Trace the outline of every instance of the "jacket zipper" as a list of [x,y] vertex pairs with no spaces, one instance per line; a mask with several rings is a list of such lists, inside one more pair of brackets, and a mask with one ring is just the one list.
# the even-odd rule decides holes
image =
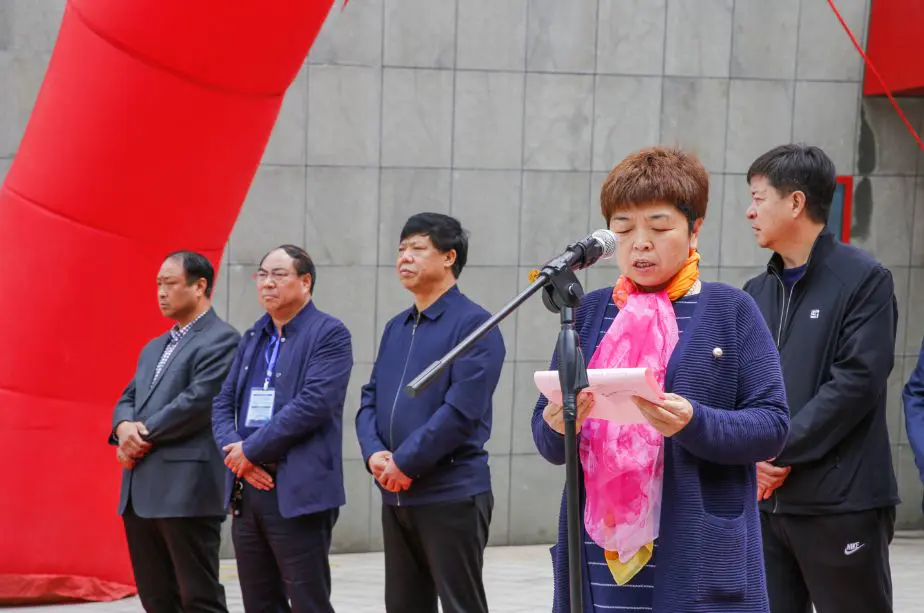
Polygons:
[[[782,333],[787,313],[791,304],[791,299],[797,284],[808,272],[808,267],[812,259],[816,245],[819,237],[816,237],[808,256],[805,265],[805,270],[802,276],[793,283],[788,296],[786,295],[785,286],[780,275],[774,271],[773,272],[779,283],[784,295],[784,302],[779,324],[776,344],[779,351],[781,349]],[[773,514],[778,512],[779,501],[777,491],[772,494],[774,502],[773,509]]]
[[[416,330],[420,321],[420,313],[418,313],[415,319],[414,325],[412,329],[412,335],[402,375],[397,388],[390,417],[389,430],[389,441],[394,447],[393,426],[395,413],[398,400],[406,373],[413,346]],[[396,498],[397,506],[400,506],[400,494],[396,493]]]
[[[783,292],[784,299],[779,324],[776,344],[779,352],[781,348],[782,334],[787,314],[791,305],[791,300],[796,286],[801,279],[797,279],[793,284],[788,294],[786,292],[785,286],[780,276],[774,273],[778,281]],[[778,494],[774,490],[773,497],[774,504],[772,513],[777,513],[779,504]]]
[[786,315],[787,315],[791,302],[792,295],[797,284],[808,272],[808,268],[814,254],[814,250],[817,244],[818,237],[816,237],[805,263],[805,270],[802,276],[794,282],[788,296],[786,297],[785,286],[780,275],[774,269],[773,274],[777,279],[784,294],[784,302],[783,309],[781,314],[777,337],[777,348],[780,349],[782,337],[782,332]]
[[779,283],[785,298],[780,318],[776,343],[778,350],[781,348],[782,332],[785,322],[786,316],[788,315],[792,297],[796,286],[801,279],[797,279],[793,284],[787,296],[785,286],[780,277],[774,273]]

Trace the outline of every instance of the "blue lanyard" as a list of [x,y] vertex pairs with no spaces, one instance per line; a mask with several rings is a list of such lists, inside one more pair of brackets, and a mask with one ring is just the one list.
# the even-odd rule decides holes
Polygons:
[[[270,339],[270,343],[264,352],[264,358],[267,364],[266,374],[263,389],[267,390],[272,379],[278,356],[279,350],[281,344],[277,336],[273,335]],[[270,356],[269,351],[272,347],[272,353]]]

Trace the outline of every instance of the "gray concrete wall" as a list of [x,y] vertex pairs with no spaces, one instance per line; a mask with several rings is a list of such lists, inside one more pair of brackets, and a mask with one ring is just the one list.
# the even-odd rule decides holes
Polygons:
[[[260,313],[250,275],[262,252],[284,240],[304,244],[319,264],[316,303],[346,321],[353,333],[356,365],[347,408],[345,455],[348,501],[337,527],[337,551],[380,549],[379,499],[362,465],[352,426],[361,384],[368,378],[381,330],[389,317],[410,303],[393,274],[396,234],[409,213],[430,209],[457,215],[472,232],[470,262],[461,279],[461,288],[494,311],[525,285],[528,271],[574,239],[603,225],[596,194],[608,170],[631,150],[654,143],[677,144],[698,153],[712,174],[712,191],[702,244],[704,278],[739,285],[762,268],[769,254],[755,247],[744,214],[749,199],[744,174],[754,157],[782,141],[805,140],[824,146],[843,174],[856,174],[854,240],[893,269],[902,316],[889,401],[895,460],[905,500],[899,515],[903,525],[920,524],[921,485],[903,434],[899,390],[913,366],[924,328],[924,160],[886,102],[861,99],[862,62],[825,2],[810,0],[428,0],[351,0],[345,11],[334,10],[285,101],[261,167],[230,240],[218,287],[217,308],[238,327],[248,326]],[[558,322],[535,300],[502,325],[509,356],[496,396],[494,434],[489,444],[496,499],[491,544],[521,544],[553,541],[564,473],[536,455],[528,422],[535,396],[530,374],[547,366]],[[53,44],[62,0],[1,0],[0,23],[0,159],[13,157]],[[839,0],[838,6],[859,36],[865,34],[867,0]],[[582,277],[588,289],[612,283],[618,273],[612,265],[599,265]],[[921,101],[902,101],[917,127],[924,123]]]
[[[922,485],[907,438],[902,409],[901,390],[915,367],[924,336],[924,152],[920,151],[887,99],[864,99],[858,120],[857,151],[855,164],[852,242],[872,252],[893,274],[900,318],[897,333],[894,367],[888,385],[888,414],[893,460],[903,504],[899,506],[897,519],[900,528],[919,528],[924,526],[921,515]],[[919,134],[924,134],[924,99],[901,99],[899,103]]]

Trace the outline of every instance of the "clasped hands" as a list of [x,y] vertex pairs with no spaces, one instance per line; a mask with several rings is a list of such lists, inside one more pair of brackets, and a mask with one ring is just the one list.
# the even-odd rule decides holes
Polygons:
[[388,451],[381,451],[373,454],[370,458],[368,464],[370,470],[376,480],[385,490],[393,493],[397,493],[408,489],[412,483],[412,479],[403,473],[394,461],[392,452]]
[[236,476],[243,479],[256,489],[266,491],[273,489],[274,485],[273,477],[263,468],[252,463],[246,456],[243,451],[243,441],[239,441],[225,446],[221,449],[226,452],[224,463]]
[[791,471],[791,466],[783,467],[776,466],[770,463],[776,458],[772,458],[764,462],[758,462],[756,466],[757,470],[757,497],[758,501],[768,500],[771,497],[775,490],[782,486]]
[[[666,437],[674,436],[689,424],[693,415],[693,408],[690,402],[677,394],[669,393],[662,393],[658,403],[654,403],[637,396],[632,396],[632,400],[649,423],[653,427],[661,434]],[[563,406],[549,402],[545,408],[543,414],[544,420],[555,431],[561,434],[565,433]],[[580,432],[583,423],[586,419],[594,406],[594,396],[592,392],[583,391],[579,393],[576,410],[576,431]]]
[[121,421],[118,425],[115,433],[118,440],[118,446],[116,450],[116,456],[118,461],[125,469],[132,470],[136,465],[152,448],[152,443],[143,439],[150,433],[142,422]]

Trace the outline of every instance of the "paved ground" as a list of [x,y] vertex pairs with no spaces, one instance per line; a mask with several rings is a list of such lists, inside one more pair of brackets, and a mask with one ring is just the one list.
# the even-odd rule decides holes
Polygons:
[[[548,547],[503,547],[488,549],[486,555],[486,587],[492,613],[536,613],[550,610],[551,596],[551,571]],[[335,607],[339,613],[379,613],[383,612],[383,559],[381,553],[332,556],[332,567]],[[924,534],[908,534],[897,537],[892,547],[893,577],[895,592],[895,613],[918,613],[924,610]],[[27,608],[28,613],[140,613],[142,609],[136,598],[113,603],[68,605]],[[243,613],[235,566],[232,560],[224,560],[222,567],[222,578],[228,592],[230,610],[234,613]]]

